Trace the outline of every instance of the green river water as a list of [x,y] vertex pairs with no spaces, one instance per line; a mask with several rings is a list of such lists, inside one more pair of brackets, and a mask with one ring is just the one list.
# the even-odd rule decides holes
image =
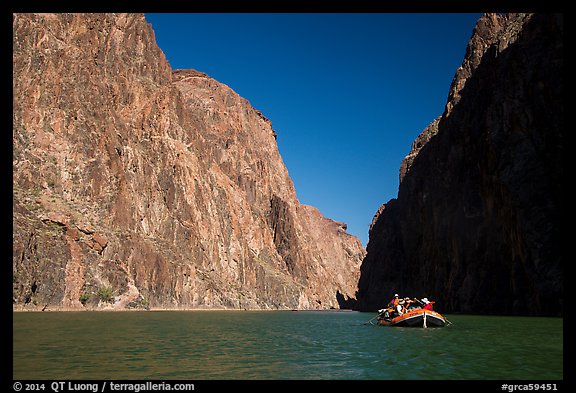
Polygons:
[[563,380],[563,318],[445,315],[453,324],[443,328],[407,328],[375,326],[365,323],[377,314],[372,313],[321,311],[150,311],[143,312],[13,312],[13,379],[131,379],[136,380],[155,379],[178,380],[222,379],[226,380],[279,379],[310,379],[471,380]]

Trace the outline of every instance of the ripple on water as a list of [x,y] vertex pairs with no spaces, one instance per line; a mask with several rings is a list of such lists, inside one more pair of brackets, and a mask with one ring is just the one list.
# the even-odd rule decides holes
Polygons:
[[439,329],[393,328],[365,324],[374,314],[346,312],[193,312],[68,313],[14,313],[13,354],[13,377],[17,379],[349,379],[563,379],[562,319],[513,317],[449,316],[454,325]]

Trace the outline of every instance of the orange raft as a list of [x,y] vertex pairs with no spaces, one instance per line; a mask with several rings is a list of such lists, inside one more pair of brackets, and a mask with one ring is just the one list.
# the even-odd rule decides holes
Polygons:
[[430,327],[441,327],[446,326],[447,320],[440,314],[431,310],[426,310],[419,308],[407,310],[404,314],[390,318],[385,318],[382,314],[378,318],[378,324],[385,326],[414,327],[421,327],[425,328]]

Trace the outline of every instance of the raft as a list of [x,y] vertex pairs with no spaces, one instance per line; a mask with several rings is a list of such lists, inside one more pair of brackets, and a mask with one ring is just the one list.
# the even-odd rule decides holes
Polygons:
[[404,314],[390,318],[385,317],[382,315],[378,317],[378,324],[384,326],[413,327],[421,327],[425,328],[430,327],[445,327],[448,321],[440,314],[432,310],[426,310],[419,308],[415,308],[407,310]]

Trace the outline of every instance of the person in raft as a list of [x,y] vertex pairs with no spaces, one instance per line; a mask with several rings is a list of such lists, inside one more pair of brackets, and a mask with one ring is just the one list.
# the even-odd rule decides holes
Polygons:
[[389,301],[385,309],[382,309],[378,310],[379,314],[383,314],[385,318],[390,318],[394,316],[395,316],[395,314],[401,315],[401,309],[399,295],[395,294],[393,299]]
[[392,304],[393,312],[398,315],[403,315],[403,299],[400,299],[398,295],[399,294],[395,294],[394,298],[391,302]]
[[432,301],[429,301],[428,298],[425,297],[421,299],[421,301],[423,304],[423,305],[422,309],[427,310],[433,310],[433,304],[436,302]]
[[393,299],[391,300],[390,301],[387,306],[389,308],[393,308],[395,309],[397,305],[398,305],[400,300],[399,299],[399,295],[397,294],[395,294]]
[[400,301],[400,303],[403,307],[403,311],[405,312],[415,307],[414,304],[418,302],[417,301],[416,299],[412,299],[408,297],[407,297],[402,300],[404,301]]

